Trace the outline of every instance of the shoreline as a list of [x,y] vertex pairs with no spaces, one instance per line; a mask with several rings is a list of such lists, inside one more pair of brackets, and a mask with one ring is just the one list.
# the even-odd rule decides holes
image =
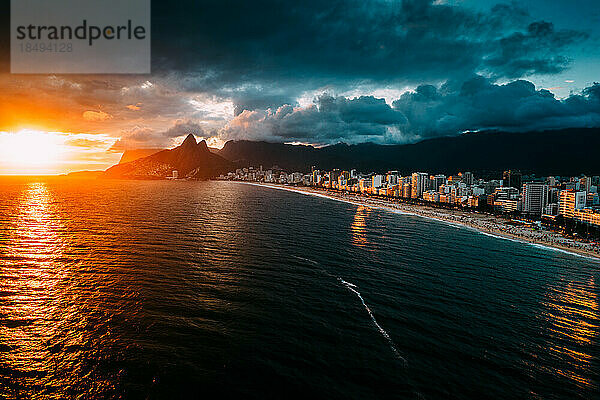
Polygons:
[[549,250],[561,252],[589,259],[600,262],[600,248],[588,243],[580,242],[567,238],[553,231],[532,231],[523,226],[510,225],[507,221],[490,215],[478,214],[457,210],[445,209],[405,203],[396,203],[384,199],[364,197],[356,194],[331,192],[326,190],[303,187],[294,187],[272,184],[265,184],[256,182],[236,181],[227,181],[238,183],[293,192],[300,194],[324,198],[345,203],[380,209],[390,212],[419,217],[441,222],[461,228],[473,230],[479,233],[501,239],[509,240]]

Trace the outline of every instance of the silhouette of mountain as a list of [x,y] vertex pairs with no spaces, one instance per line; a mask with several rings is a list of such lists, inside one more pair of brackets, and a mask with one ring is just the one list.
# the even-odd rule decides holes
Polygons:
[[123,164],[134,161],[138,159],[146,157],[154,154],[165,149],[134,149],[130,150],[125,150],[118,164]]
[[268,168],[276,165],[286,170],[309,171],[311,166],[326,169],[340,168],[345,169],[355,168],[363,172],[373,171],[384,172],[388,170],[397,170],[403,174],[418,171],[453,174],[459,171],[469,170],[483,177],[497,177],[500,172],[507,169],[519,169],[526,173],[534,173],[538,175],[577,175],[582,173],[596,175],[600,174],[600,128],[573,128],[569,129],[527,132],[505,132],[493,131],[468,133],[455,137],[446,137],[431,139],[408,145],[380,145],[368,143],[354,145],[340,144],[317,148],[305,145],[292,145],[277,143],[242,141],[228,141],[218,154],[240,165],[262,166]]
[[102,177],[107,178],[134,179],[158,179],[171,176],[173,171],[177,169],[179,177],[187,177],[197,179],[206,179],[234,169],[234,164],[218,155],[210,152],[204,140],[198,143],[191,133],[180,146],[169,150],[163,150],[149,156],[141,158],[131,162],[116,165],[106,170]]

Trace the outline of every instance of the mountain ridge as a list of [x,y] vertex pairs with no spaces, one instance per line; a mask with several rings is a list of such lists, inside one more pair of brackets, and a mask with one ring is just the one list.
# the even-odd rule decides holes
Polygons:
[[127,163],[117,164],[109,168],[102,174],[101,178],[122,179],[161,179],[172,175],[173,171],[178,171],[178,176],[182,178],[207,179],[226,172],[234,168],[234,164],[220,156],[209,151],[208,147],[205,141],[196,142],[195,136],[190,133],[180,145],[172,149],[162,150],[156,153]]
[[373,143],[351,144],[340,143],[319,148],[308,145],[294,145],[278,143],[245,141],[228,141],[218,154],[240,165],[262,166],[268,168],[276,165],[286,170],[309,171],[312,166],[327,170],[335,168],[346,169],[355,168],[364,172],[384,172],[388,170],[398,170],[402,175],[419,170],[435,173],[453,174],[459,171],[469,170],[484,176],[495,176],[503,170],[516,169],[541,175],[577,175],[581,174],[600,175],[600,128],[570,128],[553,130],[521,132],[487,131],[474,133],[470,132],[462,135],[427,139],[413,144],[395,145],[382,145]]

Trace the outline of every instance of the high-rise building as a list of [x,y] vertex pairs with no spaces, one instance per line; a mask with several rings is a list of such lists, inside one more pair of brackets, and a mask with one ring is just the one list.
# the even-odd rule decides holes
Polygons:
[[427,173],[416,172],[412,174],[412,180],[411,185],[412,183],[411,198],[420,198],[425,190],[427,190],[427,183],[429,179]]
[[312,167],[312,181],[314,184],[318,184],[322,182],[321,181],[322,176],[320,171],[314,167]]
[[466,172],[462,173],[462,179],[464,183],[468,185],[472,185],[473,183],[474,178],[472,173],[470,172]]
[[503,176],[503,186],[505,187],[509,187],[520,188],[522,184],[522,175],[520,171],[512,170],[507,170],[509,171],[504,171]]
[[523,212],[533,215],[541,215],[548,203],[549,186],[547,184],[539,183],[527,183],[523,185]]
[[436,191],[439,191],[439,188],[446,183],[446,176],[444,175],[436,175],[431,178],[432,183],[432,189]]
[[359,190],[364,193],[366,191],[371,187],[372,181],[371,179],[363,178],[361,180],[360,178],[358,182],[359,184]]
[[411,191],[412,185],[409,183],[403,183],[402,188],[402,197],[407,198],[411,198]]
[[383,184],[384,178],[382,175],[377,174],[372,177],[372,187],[376,188],[380,188]]
[[579,179],[580,186],[580,190],[585,191],[586,193],[590,191],[590,187],[592,186],[592,179],[589,177],[585,177],[585,176]]
[[587,197],[585,191],[566,190],[560,191],[559,200],[559,214],[569,218],[573,218],[575,210],[581,209],[586,206]]
[[392,186],[398,184],[399,179],[399,175],[398,171],[388,171],[386,175],[386,179],[388,186]]

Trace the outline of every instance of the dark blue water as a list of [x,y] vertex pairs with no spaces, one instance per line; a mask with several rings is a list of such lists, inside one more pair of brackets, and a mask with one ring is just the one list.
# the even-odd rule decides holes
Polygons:
[[191,182],[77,181],[55,178],[0,178],[0,398],[282,398],[567,399],[600,398],[598,262],[492,237],[437,222],[284,191],[227,182]]

